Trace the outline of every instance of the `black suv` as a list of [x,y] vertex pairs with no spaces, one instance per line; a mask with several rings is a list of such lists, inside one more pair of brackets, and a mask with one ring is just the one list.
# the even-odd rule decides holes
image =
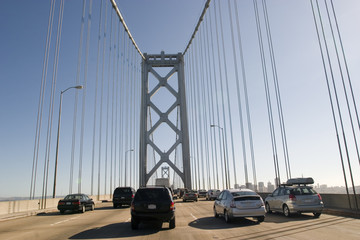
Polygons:
[[116,208],[119,206],[120,207],[123,205],[128,205],[130,206],[133,199],[136,191],[133,188],[129,187],[119,187],[115,189],[113,195],[113,207]]
[[173,200],[172,195],[169,189],[165,187],[145,187],[137,190],[135,196],[131,205],[131,225],[132,229],[137,229],[140,222],[143,221],[151,221],[155,220],[163,222],[169,222],[169,228],[171,229],[175,228],[175,205]]

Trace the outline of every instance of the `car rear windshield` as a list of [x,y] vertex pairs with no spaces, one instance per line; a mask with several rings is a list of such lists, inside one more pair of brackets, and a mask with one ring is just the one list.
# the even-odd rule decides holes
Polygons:
[[298,187],[291,190],[291,192],[292,194],[297,195],[310,195],[317,194],[317,192],[311,188],[309,187]]
[[127,194],[132,193],[131,189],[129,188],[116,188],[114,192],[114,194]]
[[136,194],[134,200],[135,201],[153,201],[170,200],[170,198],[168,190],[166,189],[158,188],[160,189],[154,188],[152,189],[139,189]]
[[251,195],[257,195],[257,194],[256,192],[248,191],[242,191],[238,192],[233,192],[231,193],[234,197],[238,196]]

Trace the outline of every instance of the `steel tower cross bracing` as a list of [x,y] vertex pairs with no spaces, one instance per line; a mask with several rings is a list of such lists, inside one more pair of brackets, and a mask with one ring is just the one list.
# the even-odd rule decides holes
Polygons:
[[[186,105],[185,90],[184,62],[182,53],[174,54],[166,54],[162,51],[159,55],[150,55],[144,54],[144,58],[142,62],[142,90],[140,128],[140,159],[139,176],[140,186],[146,186],[150,178],[162,164],[166,163],[171,167],[182,180],[185,188],[191,189],[190,153],[189,150],[189,136]],[[179,137],[168,151],[162,152],[159,147],[151,140],[151,136],[162,123],[166,123]],[[157,106],[151,101],[151,97],[163,86],[172,93],[176,99],[175,103],[165,112],[161,112]],[[160,160],[147,172],[148,165],[147,154],[148,144],[160,155]],[[182,171],[170,160],[170,156],[180,143],[182,147]],[[169,114],[178,106],[180,113],[180,129],[169,120]],[[149,120],[149,112],[150,107],[154,111],[160,116],[158,121],[152,126],[148,126]],[[174,90],[168,83],[168,79],[176,72],[178,77],[178,91]],[[159,82],[154,88],[149,90],[149,73],[153,74]],[[162,68],[160,67],[172,68],[166,76],[162,77],[156,72],[154,68]]]

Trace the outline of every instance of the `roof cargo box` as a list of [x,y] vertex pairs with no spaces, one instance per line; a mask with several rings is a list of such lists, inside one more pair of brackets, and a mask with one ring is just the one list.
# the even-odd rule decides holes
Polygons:
[[296,178],[288,179],[287,181],[287,185],[291,185],[306,184],[313,184],[314,182],[313,178],[309,177],[307,178]]

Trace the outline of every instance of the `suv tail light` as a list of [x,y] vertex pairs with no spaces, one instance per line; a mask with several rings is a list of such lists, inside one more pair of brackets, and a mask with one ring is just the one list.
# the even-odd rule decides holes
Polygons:
[[236,205],[233,199],[230,204],[231,209],[232,208],[236,208]]
[[65,202],[60,202],[59,200],[58,205],[65,205]]
[[318,193],[317,195],[320,201],[322,201],[322,198],[320,194]]
[[134,194],[133,193],[131,197],[134,198]]
[[292,194],[290,194],[289,197],[290,201],[296,201],[296,196]]
[[170,206],[170,210],[173,211],[174,211],[175,207],[175,206],[174,202],[171,202]]

